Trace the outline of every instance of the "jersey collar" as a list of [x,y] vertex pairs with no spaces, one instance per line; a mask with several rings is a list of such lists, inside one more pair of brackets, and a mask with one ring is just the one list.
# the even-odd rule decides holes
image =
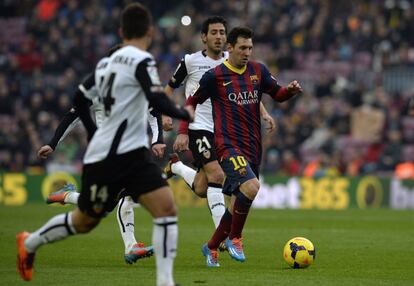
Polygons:
[[229,63],[228,59],[226,59],[223,63],[227,68],[236,73],[241,75],[242,74],[244,73],[247,67],[247,65],[241,68],[237,68],[233,66]]
[[[213,60],[215,59],[210,58],[206,53],[206,49],[202,50],[201,52],[204,57],[208,57]],[[223,51],[222,53],[222,57],[225,57],[225,53]]]

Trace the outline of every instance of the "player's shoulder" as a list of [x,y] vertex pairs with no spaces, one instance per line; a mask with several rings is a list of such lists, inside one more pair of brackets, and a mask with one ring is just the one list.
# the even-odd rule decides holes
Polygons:
[[190,54],[186,54],[184,57],[184,59],[186,66],[198,66],[204,64],[205,64],[209,61],[207,56],[203,50],[201,50]]
[[262,76],[268,76],[270,75],[270,71],[269,70],[265,64],[257,61],[249,61],[248,64],[254,69],[249,69],[255,73],[259,73]]
[[250,65],[256,68],[260,68],[261,69],[265,68],[267,69],[265,65],[262,63],[257,61],[251,60],[249,60],[248,65]]
[[183,57],[187,60],[198,60],[204,57],[203,52],[201,49],[200,51],[199,51],[192,53],[187,54]]
[[153,60],[153,58],[152,54],[147,51],[129,45],[124,47],[123,47],[113,53],[110,57],[111,61],[115,61],[121,57],[132,57],[138,60],[138,62],[143,61],[141,60],[149,59]]
[[217,73],[217,69],[221,68],[218,66],[215,67],[208,70],[203,74],[202,79],[205,81],[215,80],[216,78]]
[[106,57],[101,58],[98,62],[96,66],[96,70],[101,70],[107,67],[108,64],[110,59],[108,56],[104,56]]

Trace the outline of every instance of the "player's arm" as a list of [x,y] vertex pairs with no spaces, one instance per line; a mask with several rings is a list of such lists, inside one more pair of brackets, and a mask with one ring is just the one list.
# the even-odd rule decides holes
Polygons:
[[[165,85],[164,91],[168,97],[172,98],[174,91],[174,89],[178,88],[185,80],[186,79],[188,74],[185,62],[185,56],[181,61],[179,65],[177,67],[173,75],[166,86]],[[167,131],[172,130],[173,125],[172,124],[172,118],[164,115],[162,116],[163,126],[164,130]]]
[[[58,143],[64,139],[71,131],[76,125],[79,120],[79,114],[76,108],[74,107],[68,112],[67,112],[59,124],[52,138],[49,143],[43,146],[39,149],[37,154],[39,158],[46,159],[50,153],[54,151]],[[86,94],[94,85],[94,79],[93,74],[87,76],[83,83],[80,85],[75,93],[74,98],[76,98],[81,94]],[[91,119],[91,123],[84,125],[88,131],[88,133],[92,132],[96,129],[95,125]],[[89,100],[86,100],[87,109],[89,115],[89,106],[93,103]]]
[[37,156],[42,159],[46,159],[50,153],[52,153],[55,149],[58,143],[64,138],[67,133],[69,133],[72,128],[69,128],[69,126],[74,126],[76,122],[75,120],[78,118],[78,114],[74,108],[71,108],[63,117],[55,131],[54,135],[48,143],[40,148],[37,153]]
[[153,108],[149,108],[148,113],[148,120],[152,133],[151,149],[155,155],[156,156],[162,158],[164,154],[166,146],[166,144],[164,144],[163,137],[162,119],[160,114],[154,109]]
[[155,64],[155,60],[147,59],[138,64],[135,75],[143,90],[151,106],[161,113],[172,117],[189,121],[193,121],[193,109],[188,107],[184,108],[177,108],[174,102],[170,100],[164,92],[159,79],[157,70]]
[[264,105],[261,101],[260,104],[260,113],[262,118],[268,125],[266,128],[267,132],[269,133],[273,132],[276,128],[276,124],[275,121],[270,114],[269,114]]
[[88,137],[88,141],[91,139],[97,128],[91,116],[89,107],[92,103],[91,98],[88,98],[88,91],[92,89],[95,85],[95,77],[93,72],[83,81],[83,83],[79,85],[78,89],[75,94],[74,99],[74,106],[78,113],[79,117],[84,125],[87,131]]
[[288,86],[284,87],[279,85],[276,79],[270,73],[267,68],[263,65],[261,65],[262,73],[262,92],[269,94],[273,99],[279,102],[283,102],[290,99],[297,94],[303,91],[301,86],[296,80],[291,82]]

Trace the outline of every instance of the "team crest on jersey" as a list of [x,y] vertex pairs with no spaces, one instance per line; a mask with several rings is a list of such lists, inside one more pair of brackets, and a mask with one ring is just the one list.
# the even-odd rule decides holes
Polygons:
[[251,75],[250,78],[251,82],[254,84],[258,83],[259,79],[257,75]]
[[209,150],[205,150],[203,151],[203,155],[206,159],[210,159],[211,155],[211,152]]
[[239,174],[242,176],[246,176],[247,174],[247,169],[243,167],[239,169]]

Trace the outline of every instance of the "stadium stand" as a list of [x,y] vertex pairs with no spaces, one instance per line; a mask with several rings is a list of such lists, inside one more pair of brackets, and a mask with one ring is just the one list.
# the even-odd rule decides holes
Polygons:
[[[413,1],[363,1],[283,0],[220,1],[216,0],[176,1],[143,1],[153,12],[157,24],[155,40],[150,51],[157,57],[161,79],[167,81],[184,53],[199,49],[199,27],[206,14],[218,14],[227,18],[230,27],[246,23],[255,30],[255,59],[265,62],[281,83],[285,84],[292,79],[299,79],[306,93],[291,102],[277,105],[265,99],[265,103],[278,122],[278,132],[265,136],[264,142],[263,173],[301,175],[310,163],[319,160],[323,164],[315,165],[336,169],[339,174],[354,175],[372,173],[391,175],[398,164],[414,160],[414,119],[407,116],[407,102],[414,94],[414,6]],[[86,146],[85,134],[81,126],[59,145],[52,159],[42,163],[36,157],[36,150],[48,141],[63,114],[70,108],[72,93],[84,75],[92,71],[99,58],[120,39],[116,34],[120,9],[127,1],[115,1],[40,0],[36,1],[3,1],[0,5],[0,139],[0,169],[8,171],[39,171],[66,168],[74,172],[80,171],[81,158]],[[181,15],[190,15],[193,23],[187,27],[180,24]],[[356,134],[370,135],[373,124],[377,130],[376,136],[360,138]],[[358,110],[367,111],[364,118],[351,119]],[[166,133],[170,146],[175,134]]]

